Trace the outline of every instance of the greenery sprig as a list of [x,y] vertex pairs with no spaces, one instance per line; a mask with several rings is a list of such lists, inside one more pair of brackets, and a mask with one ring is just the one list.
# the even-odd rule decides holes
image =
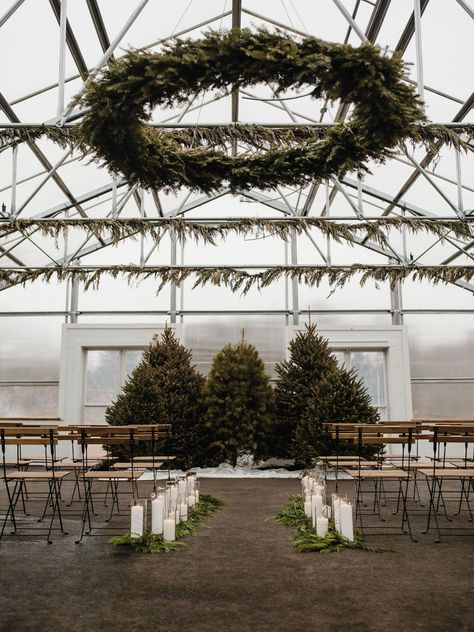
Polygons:
[[0,222],[0,238],[14,232],[19,232],[25,235],[32,231],[38,230],[42,235],[57,239],[71,229],[85,231],[93,235],[98,239],[109,239],[114,246],[126,238],[148,237],[159,243],[167,230],[173,231],[176,237],[183,243],[189,240],[210,245],[215,245],[230,234],[242,237],[269,235],[288,240],[294,232],[301,234],[313,229],[339,243],[346,241],[352,242],[359,235],[367,236],[369,240],[384,247],[388,247],[389,239],[386,231],[405,229],[415,235],[422,232],[432,234],[441,239],[448,235],[460,239],[472,239],[474,217],[463,220],[455,219],[417,218],[394,216],[349,222],[339,222],[323,217],[277,219],[249,218],[230,219],[223,223],[213,224],[211,218],[208,223],[196,222],[180,218],[142,219],[136,218],[96,219],[19,219],[11,221]]
[[176,540],[172,542],[165,542],[162,535],[154,534],[147,530],[142,537],[133,537],[128,534],[119,535],[110,539],[110,543],[117,545],[125,545],[134,548],[137,552],[144,553],[166,553],[188,546],[185,542],[179,541],[183,538],[194,535],[198,529],[207,526],[202,522],[213,515],[224,506],[224,502],[210,495],[205,494],[201,494],[199,502],[192,508],[188,512],[188,520],[176,526]]
[[273,519],[280,524],[297,528],[297,533],[289,539],[297,552],[318,552],[323,554],[327,553],[340,551],[346,548],[355,549],[359,549],[371,552],[382,552],[386,549],[371,547],[364,543],[359,534],[357,534],[353,542],[345,538],[340,534],[330,525],[328,532],[325,537],[318,537],[315,532],[310,520],[306,517],[304,510],[304,502],[301,494],[296,494],[289,497],[287,504]]
[[[236,29],[228,32],[210,32],[201,39],[179,40],[165,46],[161,53],[131,51],[105,71],[100,79],[89,83],[79,102],[86,110],[80,126],[80,143],[86,153],[90,152],[113,172],[120,173],[130,182],[149,188],[174,190],[184,186],[204,192],[214,191],[226,182],[232,191],[251,188],[266,189],[284,185],[299,185],[349,171],[366,171],[368,160],[385,160],[400,142],[410,137],[410,126],[426,120],[413,86],[405,82],[405,67],[400,55],[385,57],[377,47],[366,44],[356,48],[306,37],[298,41],[283,33],[273,33],[263,30]],[[214,147],[195,147],[195,138],[167,134],[146,124],[154,107],[176,105],[207,90],[227,90],[229,85],[250,86],[263,82],[275,84],[277,91],[311,87],[311,98],[324,98],[355,104],[349,124],[341,123],[328,129],[322,139],[307,139],[284,148],[266,138],[264,152],[233,156]],[[257,148],[262,146],[262,140],[257,140]]]
[[151,278],[160,280],[157,292],[161,291],[166,284],[171,283],[179,286],[190,278],[194,279],[193,289],[204,286],[208,284],[227,287],[233,292],[240,291],[245,294],[252,288],[262,289],[281,279],[294,277],[298,282],[317,287],[326,279],[333,286],[342,287],[357,276],[361,287],[369,280],[377,282],[389,282],[392,287],[398,282],[410,278],[414,281],[428,280],[435,285],[441,283],[446,284],[461,280],[470,281],[474,276],[474,266],[460,266],[376,265],[354,264],[346,266],[271,266],[255,274],[236,267],[174,266],[149,266],[121,265],[97,267],[93,266],[72,267],[0,268],[0,282],[8,284],[23,284],[37,280],[48,282],[55,280],[59,282],[69,279],[75,280],[84,284],[84,289],[98,288],[101,279],[105,274],[114,278],[126,278],[129,282]]

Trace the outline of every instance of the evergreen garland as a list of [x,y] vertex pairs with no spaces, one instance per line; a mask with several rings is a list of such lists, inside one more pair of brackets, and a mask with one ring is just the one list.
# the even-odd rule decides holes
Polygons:
[[228,287],[232,292],[241,291],[244,295],[252,288],[262,289],[281,279],[294,278],[309,286],[319,286],[326,278],[329,284],[341,287],[357,276],[362,287],[369,280],[376,282],[389,282],[392,287],[398,282],[409,278],[414,281],[429,281],[436,285],[440,283],[446,284],[461,280],[469,281],[474,278],[474,266],[462,266],[440,265],[430,266],[413,264],[397,265],[387,265],[353,264],[341,266],[308,266],[304,265],[290,266],[274,266],[267,268],[261,272],[251,273],[242,268],[226,266],[151,266],[142,267],[134,265],[39,267],[9,268],[0,268],[0,282],[11,285],[20,284],[40,280],[48,283],[54,280],[60,282],[70,279],[83,283],[85,290],[98,288],[101,279],[105,274],[114,278],[124,278],[131,282],[138,279],[154,278],[160,281],[156,292],[161,291],[166,284],[172,283],[178,286],[194,276],[193,289],[208,284]]
[[206,382],[205,391],[206,412],[204,421],[211,435],[210,453],[215,464],[228,460],[235,467],[239,455],[247,452],[258,456],[265,451],[264,445],[270,424],[273,393],[264,365],[255,347],[242,340],[237,345],[228,344],[216,355]]
[[288,240],[293,232],[300,234],[314,228],[338,243],[345,241],[352,241],[362,234],[371,241],[383,247],[388,247],[389,241],[386,231],[405,229],[414,234],[424,232],[442,238],[448,235],[460,239],[472,239],[474,216],[463,219],[444,219],[394,216],[345,222],[337,222],[333,219],[325,217],[278,218],[274,219],[258,218],[246,218],[230,219],[218,224],[213,224],[211,219],[207,222],[197,222],[180,218],[140,219],[136,218],[96,219],[18,219],[10,221],[0,221],[0,238],[17,231],[25,235],[31,230],[38,230],[42,235],[57,239],[71,229],[78,229],[92,234],[98,239],[109,239],[114,246],[125,238],[150,237],[158,244],[167,230],[173,231],[177,238],[183,243],[189,240],[205,244],[216,245],[218,241],[230,235],[245,237],[265,234]]
[[[215,191],[226,181],[232,191],[251,188],[266,189],[284,185],[302,185],[314,180],[353,171],[366,171],[368,160],[382,160],[390,156],[394,147],[410,136],[410,127],[415,123],[425,122],[424,114],[413,87],[403,81],[405,70],[401,56],[384,57],[378,48],[367,44],[356,48],[307,37],[298,42],[284,33],[271,33],[264,30],[235,29],[228,32],[210,32],[199,40],[179,40],[164,47],[160,54],[133,50],[104,71],[101,78],[88,84],[80,102],[86,111],[80,125],[79,142],[84,151],[105,162],[111,171],[122,174],[128,181],[149,188],[174,190],[184,186],[204,192]],[[275,83],[278,91],[311,87],[311,98],[326,98],[355,104],[349,124],[341,123],[328,129],[322,140],[308,139],[282,149],[276,144],[267,141],[264,154],[258,151],[250,155],[231,156],[212,147],[195,148],[193,139],[181,143],[178,136],[164,133],[145,124],[150,117],[149,110],[157,106],[173,106],[207,90],[226,90],[229,85],[250,86],[264,82]]]
[[211,517],[220,509],[224,506],[224,502],[210,495],[205,494],[201,494],[199,501],[196,505],[188,510],[188,517],[187,521],[176,525],[176,540],[171,542],[164,541],[163,535],[154,534],[147,530],[141,537],[133,537],[129,534],[115,536],[109,540],[111,544],[118,545],[122,545],[129,546],[141,553],[167,553],[187,546],[185,542],[179,541],[183,538],[195,535],[198,529],[206,526],[203,522],[206,518]]

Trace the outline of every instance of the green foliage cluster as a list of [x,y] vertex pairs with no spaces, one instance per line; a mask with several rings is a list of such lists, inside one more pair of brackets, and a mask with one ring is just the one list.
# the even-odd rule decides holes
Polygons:
[[167,553],[187,546],[186,543],[179,541],[183,538],[194,535],[198,529],[207,526],[202,522],[207,518],[212,517],[216,512],[224,506],[224,502],[210,495],[205,494],[201,494],[199,502],[188,511],[188,520],[176,526],[176,540],[172,542],[168,542],[164,540],[162,535],[154,534],[147,530],[141,537],[133,537],[128,534],[119,535],[110,539],[110,543],[117,545],[121,545],[130,546],[140,553]]
[[215,357],[205,385],[205,398],[206,412],[204,421],[211,434],[210,452],[215,462],[229,461],[235,466],[240,453],[248,452],[258,456],[266,439],[271,421],[273,393],[264,365],[255,347],[242,340],[239,344],[227,344]]
[[[146,188],[174,190],[182,186],[205,192],[217,190],[225,180],[232,191],[253,188],[267,189],[285,185],[293,186],[351,171],[365,171],[367,161],[386,159],[397,144],[410,136],[410,127],[426,119],[413,87],[404,81],[405,69],[400,55],[383,56],[379,48],[366,44],[356,47],[330,43],[309,36],[297,41],[286,34],[262,30],[236,29],[228,32],[210,32],[201,39],[179,40],[165,46],[163,52],[132,51],[110,66],[97,81],[89,83],[81,99],[85,114],[80,126],[80,141],[85,151],[106,162],[112,171],[121,173],[129,183],[138,183]],[[344,103],[354,103],[350,124],[341,123],[327,130],[322,139],[310,137],[282,148],[270,140],[262,153],[260,140],[255,141],[253,154],[232,156],[213,147],[190,147],[185,136],[170,135],[147,125],[148,108],[176,105],[207,90],[227,91],[231,84],[247,87],[264,82],[275,83],[277,91],[310,87],[312,98],[340,99]]]
[[[132,373],[115,401],[106,411],[106,422],[112,425],[172,423],[172,437],[161,448],[176,456],[175,464],[184,469],[200,464],[202,453],[207,442],[201,420],[204,412],[203,401],[204,378],[191,363],[192,355],[177,339],[171,329],[166,328],[159,339],[151,344],[145,351],[142,360]],[[125,446],[111,446],[112,456],[119,458],[130,458],[129,448]],[[134,455],[150,454],[152,447],[149,442],[139,442]]]
[[[371,405],[369,394],[354,372],[338,367],[337,362],[330,349],[327,340],[317,334],[315,324],[310,324],[289,343],[289,358],[276,366],[277,380],[275,388],[275,420],[272,435],[272,448],[275,455],[284,458],[294,458],[297,462],[311,467],[319,455],[335,454],[336,448],[339,454],[355,454],[358,448],[354,442],[341,440],[337,444],[325,430],[322,423],[376,423],[379,419],[378,411]],[[366,445],[363,449],[363,456],[368,457],[374,453],[374,448]]]
[[364,543],[359,534],[357,534],[353,542],[345,538],[330,525],[326,536],[322,537],[317,536],[311,522],[306,516],[304,512],[304,503],[303,498],[300,494],[290,496],[287,504],[273,519],[281,525],[296,527],[297,531],[296,535],[292,536],[290,540],[297,552],[318,552],[323,554],[327,553],[340,551],[346,548],[353,549],[358,549],[373,552],[381,552],[385,549],[370,547]]

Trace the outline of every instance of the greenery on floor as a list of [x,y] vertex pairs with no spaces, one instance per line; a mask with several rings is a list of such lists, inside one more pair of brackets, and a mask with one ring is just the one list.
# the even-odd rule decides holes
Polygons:
[[176,541],[170,542],[165,542],[162,535],[154,534],[147,530],[142,537],[133,537],[128,534],[121,535],[111,538],[110,543],[117,545],[123,545],[130,546],[140,553],[166,553],[188,546],[181,539],[195,534],[199,528],[208,526],[202,522],[207,518],[211,517],[220,509],[224,506],[224,502],[210,495],[205,494],[201,494],[199,502],[192,508],[188,512],[188,520],[176,526]]
[[296,551],[301,553],[306,552],[315,552],[324,553],[337,552],[346,548],[363,550],[371,552],[384,552],[387,550],[381,548],[371,547],[364,543],[357,532],[354,541],[348,540],[338,533],[330,523],[329,530],[325,537],[318,537],[310,521],[306,516],[304,512],[304,502],[301,495],[296,494],[289,497],[287,504],[273,519],[280,524],[297,528],[297,533],[289,539]]

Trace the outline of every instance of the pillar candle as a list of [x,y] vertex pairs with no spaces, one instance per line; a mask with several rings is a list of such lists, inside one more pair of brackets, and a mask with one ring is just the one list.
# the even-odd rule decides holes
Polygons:
[[174,499],[176,501],[178,497],[178,489],[177,485],[173,485],[171,486],[170,487],[170,498],[173,502]]
[[310,500],[306,500],[304,503],[304,512],[306,516],[306,517],[311,518],[312,512],[312,504]]
[[184,498],[186,494],[186,481],[184,480],[179,480],[178,483],[178,494],[180,498],[180,499],[184,499]]
[[323,499],[321,494],[317,493],[312,495],[311,499],[312,509],[312,523],[313,527],[316,526],[316,519],[322,516],[323,508]]
[[341,501],[339,497],[337,495],[333,495],[333,506],[332,510],[334,523],[335,528],[337,532],[340,532],[340,505]]
[[169,516],[163,520],[163,537],[164,541],[174,541],[176,538],[176,525],[175,520],[173,516]]
[[340,501],[340,532],[342,536],[351,541],[355,540],[354,539],[353,520],[352,509],[352,505],[343,501]]
[[316,518],[316,533],[318,537],[325,537],[328,531],[328,518],[324,517],[320,517]]
[[181,508],[180,513],[181,521],[187,521],[188,517],[188,507],[187,503],[181,503]]
[[176,524],[180,524],[181,520],[181,504],[179,501],[176,506],[175,515],[175,520]]
[[189,494],[188,501],[189,508],[191,508],[195,505],[196,501],[196,496],[194,492],[193,492]]
[[199,489],[196,489],[195,492],[196,500],[196,504],[199,503],[199,493],[200,495]]
[[131,526],[130,533],[131,537],[140,537],[143,535],[144,509],[143,505],[133,505],[131,508]]
[[157,496],[152,500],[151,505],[151,529],[152,533],[157,534],[163,533],[163,525],[164,503],[164,498],[161,496]]

